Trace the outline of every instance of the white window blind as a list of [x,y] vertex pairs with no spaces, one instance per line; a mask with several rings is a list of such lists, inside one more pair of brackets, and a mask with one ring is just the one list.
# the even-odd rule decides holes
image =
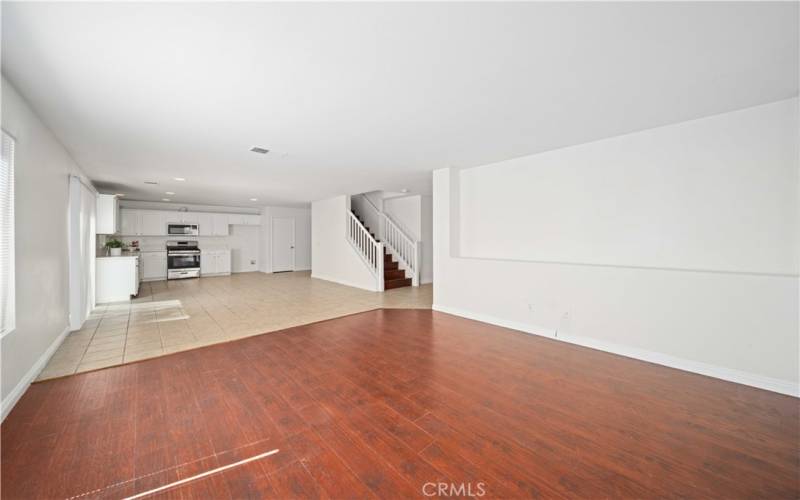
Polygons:
[[0,336],[4,335],[15,328],[15,296],[14,253],[15,237],[14,217],[14,139],[3,130],[2,135],[2,154],[0,160]]

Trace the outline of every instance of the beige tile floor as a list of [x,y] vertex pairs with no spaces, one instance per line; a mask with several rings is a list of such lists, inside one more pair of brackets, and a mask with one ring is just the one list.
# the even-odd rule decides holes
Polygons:
[[99,305],[92,313],[81,330],[70,333],[37,379],[42,380],[159,356],[166,354],[379,308],[430,308],[432,303],[432,286],[406,287],[380,293],[367,291],[312,278],[309,272],[270,274],[255,272],[191,280],[150,282],[142,284],[139,296],[130,302]]

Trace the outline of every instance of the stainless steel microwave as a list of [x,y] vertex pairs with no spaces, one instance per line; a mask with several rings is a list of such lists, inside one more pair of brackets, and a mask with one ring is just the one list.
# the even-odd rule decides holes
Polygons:
[[199,234],[198,228],[198,224],[168,224],[168,235],[196,236]]

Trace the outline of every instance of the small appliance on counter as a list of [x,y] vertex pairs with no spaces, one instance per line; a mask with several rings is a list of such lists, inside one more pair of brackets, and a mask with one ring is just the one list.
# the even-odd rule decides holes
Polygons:
[[166,242],[167,254],[167,280],[177,279],[198,278],[200,275],[200,263],[201,253],[198,247],[197,241],[183,241],[171,240]]

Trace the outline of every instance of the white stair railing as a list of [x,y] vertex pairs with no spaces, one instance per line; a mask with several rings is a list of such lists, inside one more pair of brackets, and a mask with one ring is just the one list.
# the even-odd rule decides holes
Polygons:
[[374,212],[380,222],[378,228],[375,228],[379,240],[384,243],[389,250],[398,260],[402,268],[408,272],[411,276],[413,286],[419,286],[420,264],[420,243],[416,240],[410,237],[408,233],[385,213],[378,209],[369,198],[364,193],[360,195],[367,203],[363,206],[368,206],[370,210]]
[[375,277],[376,281],[376,290],[380,291],[384,291],[384,247],[382,242],[376,241],[369,232],[352,212],[348,211],[346,219],[346,236],[348,241],[354,248]]

